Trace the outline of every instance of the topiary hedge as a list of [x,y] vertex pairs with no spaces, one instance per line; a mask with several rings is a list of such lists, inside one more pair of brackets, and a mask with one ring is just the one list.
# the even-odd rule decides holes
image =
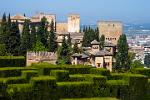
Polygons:
[[57,86],[60,98],[79,98],[88,97],[92,97],[93,95],[93,83],[89,82],[59,82],[57,83],[58,87]]
[[69,71],[65,70],[51,70],[50,75],[55,77],[58,82],[67,81],[69,81]]
[[140,68],[134,68],[136,69],[131,69],[131,72],[134,74],[141,74],[149,77],[150,79],[150,69]]
[[110,76],[110,71],[106,69],[98,68],[91,68],[90,71],[91,74],[96,74],[106,76]]
[[39,77],[35,77],[31,78],[30,84],[32,84],[33,88],[33,94],[32,92],[34,99],[35,100],[50,100],[50,99],[54,100],[58,100],[59,97],[57,93],[58,93],[56,83],[56,79],[54,77],[46,76],[41,76]]
[[23,56],[0,56],[0,67],[20,67],[18,66],[23,67],[26,65],[26,58]]

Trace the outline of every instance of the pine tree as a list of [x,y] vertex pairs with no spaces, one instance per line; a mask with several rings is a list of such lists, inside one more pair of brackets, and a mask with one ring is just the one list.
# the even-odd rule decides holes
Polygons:
[[29,24],[29,20],[25,20],[22,34],[21,41],[21,54],[24,55],[25,55],[28,49],[29,51],[31,47],[30,40],[30,33]]
[[124,33],[123,35],[121,35],[118,41],[117,47],[118,51],[116,57],[116,67],[115,65],[116,69],[129,69],[130,65],[129,66],[128,55],[128,45],[127,41],[126,36]]
[[47,41],[48,37],[47,27],[48,23],[46,18],[44,17],[41,19],[40,26],[38,27],[37,36],[43,44],[46,48],[48,45]]
[[100,46],[101,50],[104,49],[105,40],[105,36],[103,35],[101,35],[100,40]]
[[37,37],[36,29],[34,25],[32,25],[31,28],[31,33],[30,38],[31,48],[33,48],[36,43],[36,35]]
[[50,29],[50,34],[48,42],[49,47],[48,45],[49,48],[49,51],[52,52],[56,52],[57,48],[56,35],[54,27],[54,24],[53,19],[50,26],[51,31]]

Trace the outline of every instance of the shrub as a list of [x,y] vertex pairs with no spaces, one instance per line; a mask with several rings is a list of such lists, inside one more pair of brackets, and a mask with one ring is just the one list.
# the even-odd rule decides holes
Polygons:
[[0,67],[11,67],[9,66],[14,67],[19,67],[17,66],[24,67],[26,65],[26,61],[25,57],[21,56],[0,56]]
[[93,74],[101,75],[106,76],[110,76],[110,71],[106,69],[98,68],[92,68],[91,70],[90,68],[90,73]]
[[51,70],[50,75],[55,77],[58,82],[67,81],[69,80],[69,71],[65,70]]
[[24,70],[26,71],[22,71],[22,77],[26,78],[28,81],[29,81],[31,77],[37,77],[38,76],[38,72],[34,70]]
[[138,68],[134,68],[136,69],[131,69],[131,72],[134,74],[141,74],[149,77],[150,79],[150,69]]
[[21,71],[26,70],[32,70],[30,69],[35,70],[37,70],[35,68],[31,68],[17,67],[7,67],[3,68],[0,68],[0,77],[12,77],[21,76]]
[[90,69],[93,68],[91,66],[79,65],[64,65],[59,67],[63,68],[64,70],[68,70],[70,74],[89,74],[90,73]]
[[88,97],[92,97],[93,95],[93,83],[89,82],[59,82],[57,83],[58,87],[59,95],[61,98],[79,98]]
[[56,84],[56,79],[53,77],[43,76],[39,76],[41,77],[35,77],[31,78],[30,83],[32,84],[33,88],[33,94],[34,100],[50,100],[50,99],[54,100],[58,100],[59,96],[58,98]]
[[9,99],[10,100],[31,100],[32,98],[32,85],[28,84],[10,84],[12,85],[8,85],[7,92]]
[[125,73],[111,73],[109,77],[107,78],[110,80],[121,80],[126,78],[127,76],[127,74]]
[[27,82],[26,78],[22,77],[9,77],[7,78],[0,78],[3,82],[3,83],[8,84],[22,84]]

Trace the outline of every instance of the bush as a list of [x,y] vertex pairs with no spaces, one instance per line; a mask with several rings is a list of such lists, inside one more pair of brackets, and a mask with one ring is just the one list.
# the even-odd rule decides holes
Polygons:
[[26,71],[22,71],[22,77],[26,78],[29,83],[30,78],[33,77],[37,77],[38,76],[38,72],[34,70],[24,70]]
[[121,80],[126,78],[127,76],[127,74],[125,73],[114,73],[110,74],[111,75],[107,78],[110,80]]
[[79,65],[64,65],[59,67],[63,68],[64,70],[68,70],[70,74],[89,74],[90,73],[90,69],[93,68],[91,66]]
[[106,69],[98,68],[94,68],[90,69],[90,71],[91,74],[96,74],[106,76],[110,76],[110,71]]
[[58,82],[67,81],[69,80],[69,71],[65,70],[51,70],[50,75],[55,77]]
[[119,100],[115,98],[106,97],[104,98],[82,98],[70,99],[60,99],[63,100]]
[[32,100],[30,99],[34,100],[32,98],[32,92],[33,94],[32,89],[32,85],[28,84],[11,84],[13,85],[9,85],[7,89],[7,92],[9,100]]
[[21,76],[21,71],[26,70],[32,70],[30,69],[35,70],[37,69],[31,68],[17,67],[6,67],[4,68],[0,68],[0,77],[12,77]]
[[8,84],[22,84],[27,82],[26,78],[22,77],[10,77],[6,78],[0,78],[1,81],[2,79],[3,83]]
[[141,74],[149,77],[150,79],[150,69],[138,68],[134,68],[136,69],[131,69],[131,72],[134,74]]
[[57,83],[58,87],[59,95],[61,98],[79,98],[88,97],[92,97],[93,95],[93,83],[89,82],[59,82]]
[[20,67],[18,66],[23,67],[26,65],[26,61],[25,57],[21,56],[0,56],[0,67]]
[[35,77],[31,78],[30,83],[32,84],[33,88],[33,94],[34,100],[50,100],[50,99],[54,100],[58,100],[59,96],[58,98],[56,83],[56,79],[53,77],[43,76],[39,76],[41,77]]

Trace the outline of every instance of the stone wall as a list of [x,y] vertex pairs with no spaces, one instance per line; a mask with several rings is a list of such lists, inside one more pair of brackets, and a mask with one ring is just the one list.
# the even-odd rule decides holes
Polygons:
[[26,59],[26,65],[29,66],[33,63],[47,62],[49,63],[56,64],[57,58],[57,54],[52,52],[27,52]]
[[60,34],[59,33],[61,34],[64,33],[68,33],[68,24],[66,23],[56,23],[56,33]]
[[101,21],[99,22],[98,23],[99,33],[100,37],[102,34],[105,35],[105,40],[108,42],[110,42],[114,44],[117,44],[118,38],[119,40],[120,35],[122,35],[123,31],[123,27],[122,22],[112,21]]

